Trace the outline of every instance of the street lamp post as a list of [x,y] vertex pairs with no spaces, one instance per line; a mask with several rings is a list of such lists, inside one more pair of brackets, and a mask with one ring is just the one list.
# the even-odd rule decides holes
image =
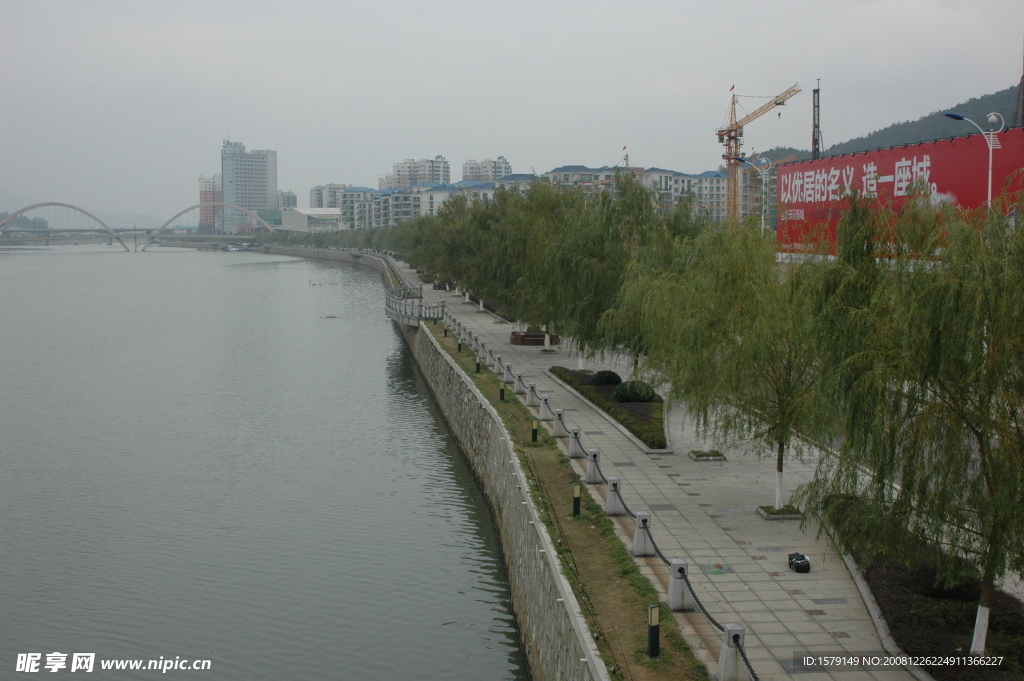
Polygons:
[[750,166],[759,173],[762,183],[761,227],[762,234],[765,230],[766,214],[768,204],[767,200],[768,182],[768,174],[772,165],[770,159],[763,158],[759,159],[765,163],[760,164],[762,167],[755,166],[743,157],[735,157],[732,159]]
[[998,120],[1000,126],[998,130],[984,131],[976,122],[961,115],[951,112],[944,115],[955,120],[966,121],[975,126],[982,134],[986,142],[988,149],[988,177],[987,204],[991,209],[992,195],[992,178],[993,150],[997,148],[1002,148],[996,135],[1003,130],[1005,124],[1005,120],[1003,116],[997,112],[989,113],[986,119],[990,125],[994,126]]

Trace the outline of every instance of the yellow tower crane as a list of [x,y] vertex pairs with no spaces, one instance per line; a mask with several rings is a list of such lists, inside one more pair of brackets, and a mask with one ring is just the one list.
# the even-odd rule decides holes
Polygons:
[[737,99],[738,95],[733,94],[731,100],[729,123],[726,127],[717,129],[718,142],[725,146],[726,150],[722,157],[726,161],[727,175],[727,215],[729,219],[737,219],[739,215],[739,182],[740,150],[742,145],[743,131],[744,126],[776,107],[784,105],[786,101],[801,91],[797,83],[793,86],[738,121],[736,115]]

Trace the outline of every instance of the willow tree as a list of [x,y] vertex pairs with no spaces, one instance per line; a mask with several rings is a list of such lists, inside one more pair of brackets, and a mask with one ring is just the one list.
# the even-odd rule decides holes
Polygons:
[[602,316],[614,306],[628,267],[635,253],[649,243],[653,235],[665,231],[657,204],[657,194],[627,175],[616,174],[616,192],[603,192],[595,197],[588,197],[579,191],[566,193],[561,227],[552,241],[544,259],[548,275],[545,282],[560,331],[571,337],[581,353],[587,355],[610,351],[625,351],[635,356],[642,351],[642,347],[628,347],[636,338],[625,326],[601,327]]
[[669,380],[672,397],[683,400],[702,434],[737,443],[753,443],[757,454],[776,458],[775,508],[783,508],[783,475],[785,458],[799,447],[799,434],[821,433],[826,426],[828,410],[820,398],[820,378],[812,314],[815,274],[811,265],[795,265],[784,271],[776,265],[774,240],[753,227],[730,227],[706,231],[691,239],[674,239],[675,256],[667,269],[655,273],[637,265],[631,271],[625,295],[641,303],[643,332],[648,346],[647,369]]
[[[910,205],[891,227],[884,221],[871,221],[856,204],[853,217],[841,224],[836,261],[830,266],[820,316],[827,363],[844,406],[840,455],[823,459],[814,479],[800,494],[807,508],[838,529],[832,538],[843,549],[861,549],[869,559],[896,554],[906,560],[929,559],[947,585],[971,576],[978,578],[981,586],[971,651],[979,654],[985,650],[989,611],[996,582],[1009,570],[1024,570],[1024,231],[999,211],[971,213],[945,212],[936,217],[932,209]],[[844,499],[860,499],[858,517],[844,515]]]

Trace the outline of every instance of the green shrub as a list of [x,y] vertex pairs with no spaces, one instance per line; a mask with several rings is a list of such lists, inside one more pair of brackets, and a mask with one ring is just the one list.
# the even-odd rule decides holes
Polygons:
[[616,372],[608,370],[603,370],[596,373],[591,380],[591,385],[611,385],[616,386],[622,383],[622,379]]
[[614,399],[618,402],[649,402],[653,400],[656,394],[653,388],[648,384],[642,381],[627,381],[618,385],[613,392]]

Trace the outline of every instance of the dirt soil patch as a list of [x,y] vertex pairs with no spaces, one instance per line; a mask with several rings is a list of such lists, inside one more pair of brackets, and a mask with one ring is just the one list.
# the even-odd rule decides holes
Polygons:
[[[978,581],[946,589],[936,586],[935,570],[927,566],[907,567],[895,561],[883,565],[868,567],[864,574],[895,641],[904,652],[911,655],[956,655],[970,650],[980,588]],[[1014,596],[998,590],[993,598],[986,649],[986,655],[1004,657],[1001,667],[962,666],[933,666],[925,668],[938,681],[1024,681],[1024,604]]]

